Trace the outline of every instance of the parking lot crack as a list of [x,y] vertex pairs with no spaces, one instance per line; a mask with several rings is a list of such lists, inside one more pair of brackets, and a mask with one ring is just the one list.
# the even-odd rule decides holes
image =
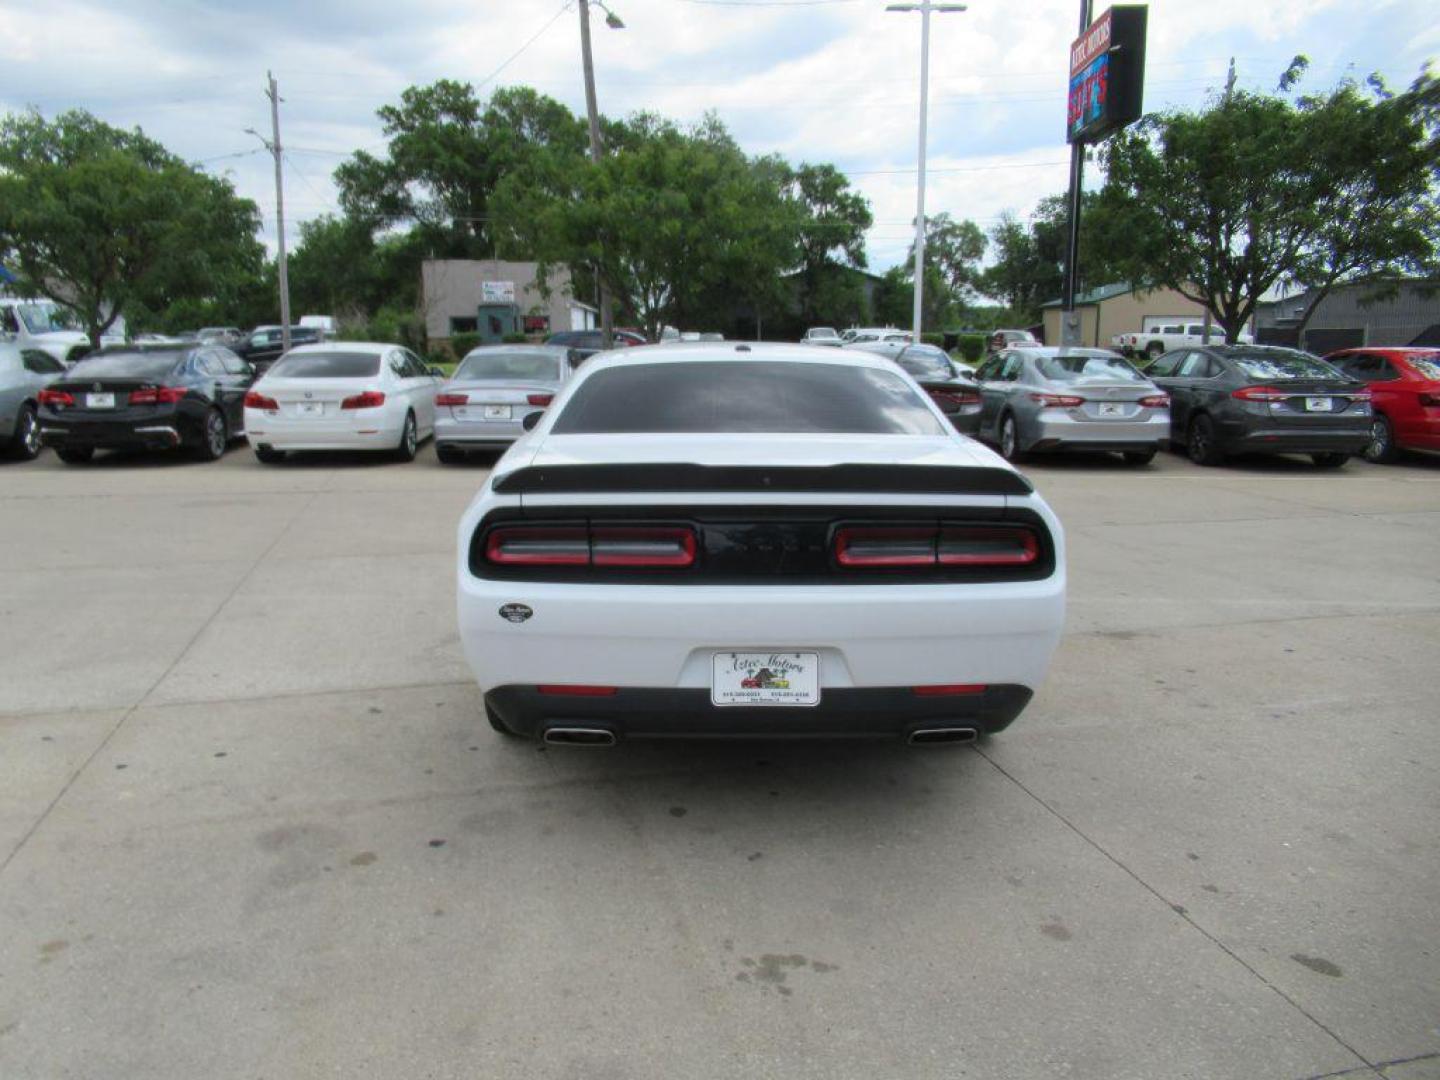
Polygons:
[[1307,1020],[1355,1057],[1360,1064],[1353,1069],[1336,1073],[1326,1073],[1326,1077],[1370,1073],[1378,1075],[1376,1064],[1371,1062],[1332,1028],[1312,1013],[1202,925],[1177,902],[1169,899],[1124,861],[1087,833],[996,761],[979,746],[973,746],[974,751],[1001,775],[1073,833],[1167,907],[1174,915],[1182,920]]

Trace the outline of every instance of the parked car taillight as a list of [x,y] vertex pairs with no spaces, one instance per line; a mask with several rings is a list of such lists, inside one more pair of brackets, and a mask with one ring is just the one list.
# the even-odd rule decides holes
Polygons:
[[1029,398],[1045,407],[1076,407],[1084,404],[1085,398],[1073,395],[1062,395],[1043,393],[1032,393]]
[[834,541],[834,553],[838,565],[853,568],[879,568],[957,566],[1021,566],[1035,563],[1039,557],[1039,542],[1035,533],[1027,528],[978,526],[921,526],[915,527],[847,526],[837,530]]
[[1144,397],[1139,400],[1138,404],[1143,407],[1156,408],[1168,407],[1170,403],[1170,397],[1166,394],[1158,394]]
[[979,392],[966,389],[947,389],[945,390],[931,390],[930,395],[935,402],[943,407],[947,404],[952,404],[957,407],[979,404],[980,399]]
[[485,556],[490,563],[503,566],[586,566],[639,568],[658,567],[676,568],[694,565],[698,546],[694,530],[688,526],[655,526],[599,525],[592,528],[581,526],[500,526],[492,530],[486,539]]
[[434,401],[436,406],[446,407],[463,406],[468,405],[468,394],[460,393],[447,392],[436,395]]
[[279,406],[276,400],[266,395],[251,390],[244,397],[244,408],[268,411],[278,411]]
[[42,388],[38,395],[38,400],[41,405],[47,405],[57,409],[75,405],[74,396],[67,392]]
[[549,406],[553,400],[554,395],[550,393],[532,393],[527,396],[527,403],[532,406],[543,407]]
[[129,393],[129,405],[175,404],[184,398],[188,389],[184,387],[174,387],[163,386],[143,388]]
[[367,390],[359,394],[348,397],[342,400],[340,407],[343,410],[348,410],[374,408],[382,406],[386,399],[385,394],[379,391]]
[[1235,398],[1248,401],[1275,402],[1283,401],[1294,395],[1269,386],[1253,386],[1238,389],[1232,392],[1231,396]]

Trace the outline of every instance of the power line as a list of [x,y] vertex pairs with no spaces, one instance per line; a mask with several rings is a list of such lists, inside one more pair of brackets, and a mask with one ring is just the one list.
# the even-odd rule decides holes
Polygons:
[[572,5],[573,0],[567,0],[562,6],[544,25],[541,29],[512,54],[486,78],[473,86],[473,90],[479,90],[493,80],[512,62],[522,54],[536,41],[562,16],[569,10]]

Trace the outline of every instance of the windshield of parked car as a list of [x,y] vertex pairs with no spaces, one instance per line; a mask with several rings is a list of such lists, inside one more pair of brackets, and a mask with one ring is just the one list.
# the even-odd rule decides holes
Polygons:
[[1278,351],[1232,352],[1228,356],[1248,378],[1259,380],[1312,379],[1346,379],[1336,368],[1317,358],[1297,351]]
[[1120,357],[1070,356],[1044,356],[1036,359],[1036,366],[1044,378],[1057,382],[1080,382],[1100,379],[1112,381],[1143,382],[1147,380],[1128,363]]
[[292,352],[287,354],[269,369],[265,378],[359,378],[376,376],[379,371],[380,357],[373,353],[345,352],[330,352],[298,353]]
[[38,302],[17,305],[17,311],[30,333],[35,334],[79,329],[71,312],[54,304]]
[[558,380],[560,376],[560,366],[557,358],[549,355],[518,352],[486,352],[469,354],[454,374],[454,379],[470,381],[493,380]]
[[922,398],[899,374],[860,366],[760,361],[688,361],[681,363],[630,365],[599,371],[584,380],[556,418],[552,431],[556,434],[605,433],[803,433],[937,435],[946,431]]
[[69,382],[115,377],[146,379],[160,379],[170,374],[179,364],[187,354],[177,350],[166,350],[157,352],[121,352],[96,354],[82,360],[69,369],[65,377]]
[[902,351],[897,358],[897,363],[914,378],[932,380],[941,379],[948,380],[954,377],[953,369],[947,355],[939,349],[919,347],[911,347]]
[[817,327],[810,331],[811,338],[833,338],[838,336],[836,330],[830,327]]
[[1440,352],[1427,355],[1410,354],[1407,358],[1412,368],[1423,378],[1440,381]]

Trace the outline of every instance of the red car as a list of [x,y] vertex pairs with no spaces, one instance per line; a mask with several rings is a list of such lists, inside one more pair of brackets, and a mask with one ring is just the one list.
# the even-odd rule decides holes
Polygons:
[[1366,383],[1372,392],[1372,442],[1361,452],[1368,461],[1379,463],[1393,461],[1402,449],[1440,450],[1440,348],[1402,347],[1343,349],[1324,358],[1350,377]]

